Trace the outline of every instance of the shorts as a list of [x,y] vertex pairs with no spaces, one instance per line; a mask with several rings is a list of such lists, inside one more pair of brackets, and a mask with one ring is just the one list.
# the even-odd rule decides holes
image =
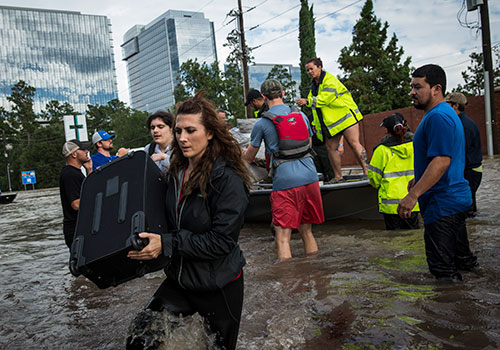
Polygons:
[[270,197],[273,221],[273,225],[285,228],[298,229],[301,224],[319,224],[325,221],[324,216],[321,194],[318,180],[310,184],[279,191],[273,191]]

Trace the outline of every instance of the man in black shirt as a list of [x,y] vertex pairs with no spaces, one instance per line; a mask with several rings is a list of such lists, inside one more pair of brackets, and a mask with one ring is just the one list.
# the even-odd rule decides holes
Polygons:
[[257,118],[261,118],[263,113],[270,109],[269,108],[267,104],[265,103],[264,98],[260,92],[258,90],[254,89],[250,89],[250,90],[247,94],[246,99],[245,106],[249,106],[253,107],[254,111],[254,117]]
[[446,96],[445,100],[455,111],[463,124],[465,137],[465,166],[464,177],[469,183],[472,195],[473,204],[467,213],[468,217],[473,217],[477,214],[476,193],[480,185],[482,178],[482,151],[480,133],[479,129],[475,122],[465,114],[465,107],[467,104],[467,100],[466,96],[458,92],[452,92]]
[[82,165],[89,175],[92,170],[92,163],[88,150],[91,146],[91,142],[84,142],[74,139],[64,143],[62,150],[63,155],[66,159],[66,164],[61,171],[59,179],[60,190],[60,194],[64,217],[63,222],[63,230],[66,244],[70,249],[73,240],[80,201],[80,193],[82,183],[85,177],[81,170]]

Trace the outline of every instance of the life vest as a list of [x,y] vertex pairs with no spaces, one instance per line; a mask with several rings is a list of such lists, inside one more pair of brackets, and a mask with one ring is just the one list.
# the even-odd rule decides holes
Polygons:
[[277,131],[279,143],[279,151],[273,154],[273,165],[276,166],[280,164],[275,164],[275,160],[280,160],[284,161],[302,158],[310,155],[309,134],[309,130],[305,121],[300,112],[293,108],[292,111],[289,115],[277,115],[268,111],[262,113],[262,117],[272,121]]

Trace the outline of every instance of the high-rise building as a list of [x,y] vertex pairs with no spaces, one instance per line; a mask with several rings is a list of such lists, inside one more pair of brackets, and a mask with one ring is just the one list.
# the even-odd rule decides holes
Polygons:
[[11,89],[20,79],[36,88],[34,103],[35,112],[40,112],[48,101],[53,100],[70,103],[77,112],[85,112],[87,104],[106,104],[110,99],[118,98],[110,22],[108,18],[104,16],[82,14],[78,12],[16,7],[0,6],[0,106],[10,110],[10,104],[5,97],[11,94]]
[[[259,90],[262,83],[266,80],[268,75],[273,68],[276,64],[253,64],[248,66],[249,84],[250,88]],[[299,91],[301,78],[300,71],[300,67],[294,66],[287,64],[281,64],[288,72],[291,76],[292,80],[296,82],[295,87],[295,97],[301,97]]]
[[190,59],[196,59],[201,63],[205,62],[210,64],[217,60],[214,27],[212,22],[205,18],[203,13],[197,12],[169,10],[147,25],[136,25],[126,32],[123,39],[122,50],[123,58],[127,63],[127,69],[131,107],[140,110],[154,112],[160,109],[166,109],[174,104],[174,90],[177,83],[176,75],[182,63]]

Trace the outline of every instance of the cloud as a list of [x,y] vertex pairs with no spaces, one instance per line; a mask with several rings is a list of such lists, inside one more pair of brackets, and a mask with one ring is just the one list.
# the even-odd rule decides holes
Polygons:
[[[388,36],[395,32],[407,56],[412,56],[412,64],[416,66],[434,62],[446,68],[450,89],[462,82],[460,72],[467,68],[468,55],[473,51],[481,52],[481,38],[472,31],[459,25],[457,15],[464,0],[430,0],[410,1],[374,0],[374,13],[382,22],[387,21],[389,25]],[[104,15],[111,19],[119,95],[121,100],[128,102],[128,87],[125,62],[121,60],[121,46],[123,39],[123,34],[135,24],[147,24],[169,9],[170,3],[159,0],[90,0],[75,2],[63,0],[2,0],[3,5],[77,11],[86,14]],[[282,14],[283,12],[297,5],[298,0],[243,0],[244,12],[256,5],[256,8],[244,14],[244,27],[249,28],[276,17],[256,30],[248,31],[246,35],[249,46],[258,46],[278,37],[282,37],[253,51],[256,63],[277,63],[298,65],[300,55],[297,29],[300,6]],[[316,53],[325,61],[325,68],[334,74],[340,74],[337,61],[341,48],[352,43],[352,29],[359,17],[364,1],[357,2],[352,6],[342,9],[356,0],[308,0],[313,7],[316,20]],[[236,21],[224,27],[228,20],[227,13],[238,5],[234,0],[185,0],[180,3],[175,3],[172,9],[204,12],[205,17],[213,21],[216,32],[217,55],[222,65],[230,51],[222,46],[230,30],[235,29]],[[489,1],[491,36],[492,42],[500,42],[500,1]],[[467,19],[472,20],[477,19],[477,11],[467,13]],[[282,35],[292,31],[289,35]]]

